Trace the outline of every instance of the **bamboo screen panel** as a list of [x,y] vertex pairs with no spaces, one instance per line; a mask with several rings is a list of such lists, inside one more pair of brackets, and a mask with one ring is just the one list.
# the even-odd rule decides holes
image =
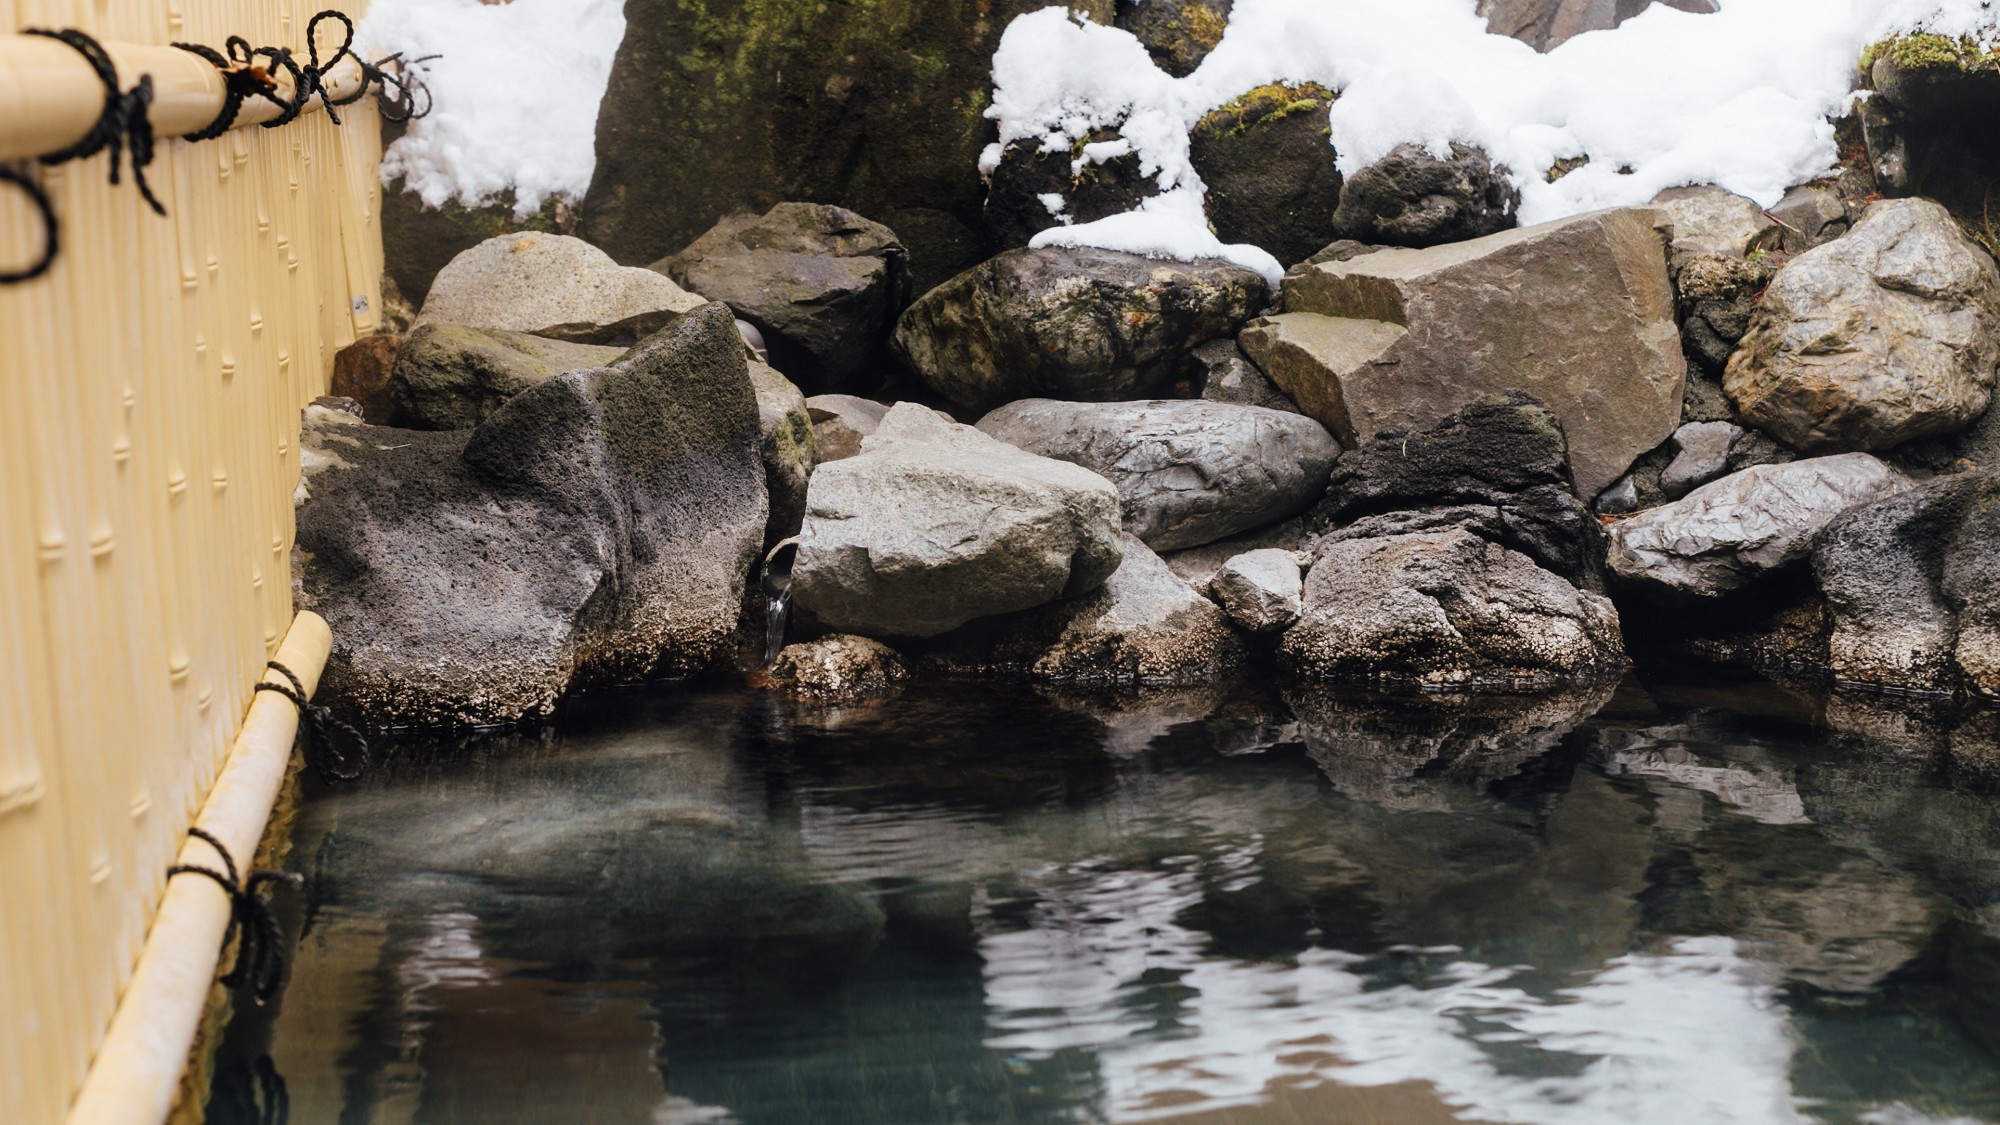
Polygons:
[[[290,568],[300,407],[325,390],[333,352],[374,327],[379,300],[379,123],[369,101],[349,107],[339,128],[318,112],[276,129],[240,128],[212,142],[163,141],[148,176],[169,217],[152,215],[131,182],[107,184],[106,154],[47,170],[44,179],[62,222],[63,248],[50,275],[0,290],[0,1061],[0,1121],[38,1123],[62,1119],[138,956],[169,865],[228,752],[257,680],[292,619]],[[315,4],[273,0],[0,0],[0,34],[28,27],[79,27],[105,41],[221,43],[230,34],[298,49]],[[0,186],[0,261],[18,267],[41,245],[38,220],[20,192]]]

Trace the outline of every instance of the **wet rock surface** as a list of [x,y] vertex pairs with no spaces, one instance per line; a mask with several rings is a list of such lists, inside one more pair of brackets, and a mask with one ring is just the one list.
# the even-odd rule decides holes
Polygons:
[[837,635],[782,648],[771,671],[772,679],[797,698],[818,702],[839,702],[887,695],[911,676],[907,665],[896,651],[873,639],[849,635]]
[[813,475],[792,587],[797,604],[829,628],[875,636],[936,636],[980,617],[1030,608],[1095,589],[1119,566],[1119,495],[1107,480],[1075,465],[1034,456],[912,403],[891,407],[858,456],[823,465]]
[[1074,403],[1032,398],[1004,406],[979,420],[980,431],[1035,454],[1077,464],[1111,481],[1119,490],[1125,529],[1158,551],[1201,545],[1295,515],[1320,494],[1340,448],[1319,424],[1304,416],[1252,406],[1184,400],[1150,400],[1116,403]]
[[895,316],[908,301],[907,252],[892,230],[845,208],[826,204],[788,202],[760,214],[729,215],[682,250],[650,266],[693,293],[725,303],[760,331],[768,348],[770,363],[794,383],[817,390],[835,389],[851,380],[880,350]]
[[900,319],[894,335],[894,349],[927,386],[961,409],[983,412],[1017,399],[1045,396],[1079,401],[1117,401],[1142,397],[1170,384],[1196,345],[1231,334],[1263,304],[1268,288],[1258,274],[1218,260],[1179,263],[1110,251],[1049,248],[1006,252],[922,296]]
[[1791,260],[1771,283],[1739,348],[1729,361],[1724,387],[1747,422],[1767,430],[1799,451],[1885,450],[1910,440],[1964,429],[1988,408],[2000,359],[2000,268],[1962,233],[1945,208],[1926,199],[1885,200],[1871,207],[1848,235]]
[[519,332],[573,342],[630,345],[704,302],[655,272],[619,265],[600,249],[575,237],[522,231],[490,239],[458,255],[435,277],[416,324],[442,323]]
[[339,637],[321,685],[328,700],[377,724],[501,723],[545,713],[574,684],[696,672],[721,653],[734,629],[746,578],[764,534],[767,506],[755,400],[739,339],[725,307],[708,304],[610,366],[558,375],[515,397],[474,430],[432,433],[333,423],[315,425],[303,443],[307,499],[298,511],[298,546],[304,560],[301,603],[325,616]]

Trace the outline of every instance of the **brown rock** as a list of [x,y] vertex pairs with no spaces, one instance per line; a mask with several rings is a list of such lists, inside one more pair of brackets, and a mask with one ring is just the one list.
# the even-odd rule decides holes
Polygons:
[[376,335],[357,340],[335,354],[330,389],[330,396],[350,398],[360,404],[366,417],[377,424],[385,424],[391,417],[393,404],[389,391],[389,380],[404,337],[392,335]]

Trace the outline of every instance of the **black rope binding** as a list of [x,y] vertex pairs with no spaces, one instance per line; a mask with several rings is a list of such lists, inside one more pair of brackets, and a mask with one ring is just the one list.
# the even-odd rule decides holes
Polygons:
[[[295,745],[301,747],[307,761],[324,780],[331,782],[355,781],[364,774],[370,762],[370,750],[366,739],[358,729],[334,716],[330,709],[310,702],[298,677],[282,663],[269,661],[267,667],[278,672],[289,681],[288,685],[260,681],[253,691],[270,691],[286,696],[299,711],[300,719]],[[347,749],[341,750],[339,738],[345,738]]]
[[227,848],[215,836],[195,826],[187,834],[210,845],[222,859],[224,871],[196,865],[178,864],[168,869],[168,878],[183,874],[195,874],[211,879],[230,896],[231,914],[221,947],[225,953],[232,938],[240,938],[234,967],[220,982],[231,988],[247,985],[256,1003],[262,1005],[275,996],[284,978],[283,932],[267,896],[257,893],[262,886],[277,883],[295,886],[301,881],[298,875],[271,871],[253,872],[246,883],[241,881],[236,863]]
[[108,149],[110,153],[109,182],[115,185],[120,183],[122,157],[129,151],[135,184],[153,212],[164,217],[166,210],[154,195],[145,178],[144,170],[153,160],[155,139],[148,113],[154,90],[150,74],[142,74],[133,88],[121,92],[116,66],[97,39],[75,28],[56,30],[29,28],[24,34],[52,38],[69,46],[83,56],[92,67],[105,90],[105,103],[99,118],[88,134],[69,148],[40,157],[42,164],[53,165],[89,157]]
[[[195,54],[211,64],[225,77],[225,103],[217,117],[199,131],[182,135],[184,140],[199,141],[220,137],[232,127],[245,100],[252,96],[260,97],[284,110],[280,118],[264,124],[267,128],[296,116],[294,105],[278,95],[273,68],[287,68],[294,77],[294,90],[302,89],[302,72],[288,52],[277,48],[253,48],[242,36],[230,36],[225,42],[225,52],[219,52],[203,44],[175,42],[170,46]],[[260,59],[270,60],[271,66],[258,65]]]
[[0,182],[11,183],[25,192],[37,210],[44,233],[43,248],[39,258],[20,270],[0,270],[0,284],[13,284],[31,280],[47,272],[56,257],[59,247],[59,229],[52,205],[46,193],[26,169],[0,164]]

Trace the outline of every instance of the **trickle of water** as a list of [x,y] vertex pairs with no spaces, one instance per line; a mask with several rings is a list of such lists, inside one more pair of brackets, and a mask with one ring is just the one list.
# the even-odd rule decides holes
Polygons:
[[791,593],[789,581],[777,590],[766,595],[766,635],[764,653],[764,666],[768,668],[774,665],[783,646],[791,601]]

